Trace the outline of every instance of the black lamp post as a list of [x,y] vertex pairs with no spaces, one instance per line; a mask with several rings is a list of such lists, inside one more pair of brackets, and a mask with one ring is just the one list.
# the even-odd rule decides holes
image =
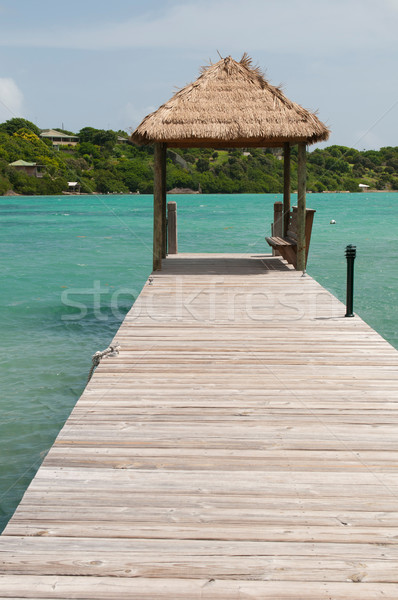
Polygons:
[[354,279],[354,262],[356,255],[356,246],[350,244],[346,246],[345,254],[347,261],[347,280],[346,303],[346,312],[345,317],[354,317],[353,308],[353,301]]

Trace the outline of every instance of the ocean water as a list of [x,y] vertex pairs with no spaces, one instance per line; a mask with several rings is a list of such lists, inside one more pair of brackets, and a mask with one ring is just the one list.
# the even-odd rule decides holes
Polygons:
[[[2,332],[1,340],[0,403],[0,532],[11,516],[25,490],[84,388],[94,352],[107,346],[150,273],[152,258],[152,196],[111,196],[18,197],[0,197],[1,296],[0,317]],[[357,245],[354,310],[398,349],[398,193],[354,194],[308,194],[307,205],[316,209],[308,272],[344,302],[346,269],[345,246],[350,243]],[[257,253],[270,252],[263,237],[270,234],[274,200],[281,200],[279,195],[191,195],[174,197],[178,204],[179,250],[193,252],[230,252]]]

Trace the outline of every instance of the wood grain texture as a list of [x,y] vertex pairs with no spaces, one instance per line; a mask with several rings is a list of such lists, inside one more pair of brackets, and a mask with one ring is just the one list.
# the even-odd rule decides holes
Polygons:
[[394,599],[398,597],[398,352],[358,317],[344,319],[345,307],[309,276],[303,277],[278,257],[264,255],[181,254],[168,257],[148,282],[115,336],[121,345],[120,355],[103,361],[74,408],[0,539],[0,598],[112,599],[131,598],[162,600],[259,598],[277,600]]
[[165,209],[166,203],[164,179],[165,178],[164,157],[166,151],[163,143],[158,143],[154,145],[154,198],[153,221],[153,271],[161,270],[162,266],[162,258],[164,251],[165,221]]
[[290,142],[285,142],[283,146],[283,154],[284,176],[283,199],[283,226],[282,237],[285,237],[287,234],[289,222],[289,215],[291,208],[291,181],[290,146]]
[[298,185],[297,192],[297,270],[301,271],[305,271],[306,267],[306,243],[305,232],[306,210],[306,146],[305,142],[298,143],[297,174]]
[[167,188],[166,182],[167,170],[167,144],[163,143],[159,146],[161,146],[161,183],[162,191],[161,189],[162,199],[162,258],[165,258],[167,254]]
[[168,228],[167,236],[168,248],[168,254],[178,254],[178,242],[177,219],[177,203],[174,201],[169,201],[167,204],[167,210],[168,218],[167,222]]

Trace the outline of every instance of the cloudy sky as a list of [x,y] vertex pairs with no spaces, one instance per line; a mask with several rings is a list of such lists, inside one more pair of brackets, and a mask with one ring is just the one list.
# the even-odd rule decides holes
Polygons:
[[272,84],[282,84],[286,96],[311,110],[318,110],[318,115],[333,131],[329,142],[364,149],[398,144],[398,0],[225,0],[30,0],[0,0],[0,122],[15,116],[24,116],[43,128],[60,127],[76,131],[85,126],[128,130],[135,127],[145,115],[167,100],[179,88],[197,78],[200,66],[219,59],[218,54],[239,59],[245,51],[261,66]]

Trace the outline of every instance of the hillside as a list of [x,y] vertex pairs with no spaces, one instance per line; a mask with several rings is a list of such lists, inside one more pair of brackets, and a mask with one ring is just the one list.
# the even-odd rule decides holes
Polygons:
[[[127,143],[127,133],[86,127],[76,134],[64,131],[63,133],[79,136],[79,144],[73,147],[62,147],[55,149],[50,141],[40,137],[40,130],[32,122],[19,118],[15,118],[0,124],[0,195],[13,191],[18,194],[30,195],[43,194],[59,194],[68,189],[68,181],[79,181],[82,193],[126,193],[130,192],[153,193],[153,147],[137,147]],[[277,193],[283,190],[283,162],[280,150],[262,149],[229,149],[215,151],[211,149],[175,149],[168,151],[167,189],[180,188],[200,189],[204,193]],[[316,148],[308,153],[308,175],[307,190],[317,192],[328,190],[357,192],[360,182],[378,190],[398,190],[398,147],[388,147],[375,151],[359,151],[352,148],[334,145],[322,150]],[[41,165],[42,177],[31,176],[8,165],[18,159]],[[292,190],[297,188],[297,147],[292,147]]]

